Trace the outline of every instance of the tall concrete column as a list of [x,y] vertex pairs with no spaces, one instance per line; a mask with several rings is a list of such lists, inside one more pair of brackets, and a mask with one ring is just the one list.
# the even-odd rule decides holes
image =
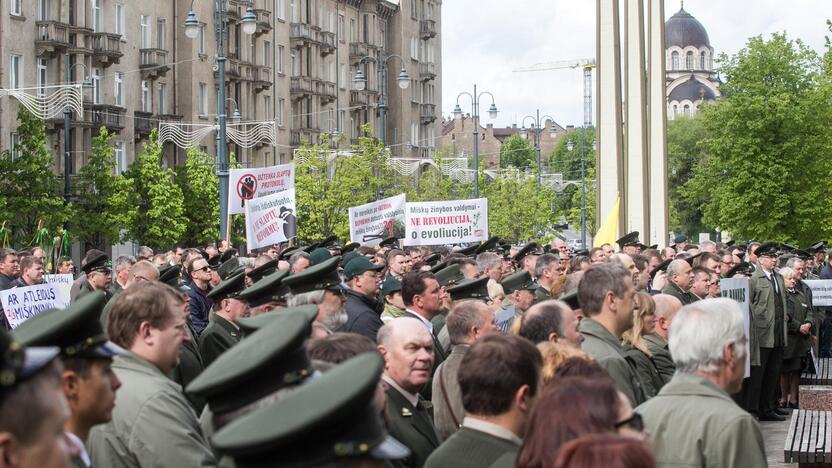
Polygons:
[[[624,196],[624,163],[622,143],[621,78],[619,20],[619,0],[596,0],[597,21],[596,26],[596,55],[598,64],[596,86],[596,115],[597,131],[596,182],[597,188],[596,225],[600,225],[610,212],[618,195]],[[619,231],[627,225],[623,212],[624,202],[619,217]]]
[[646,244],[668,245],[668,194],[667,186],[668,170],[666,144],[666,86],[664,30],[664,0],[646,0],[648,7],[648,84],[649,184],[649,215],[650,219],[649,236],[643,235]]
[[649,188],[647,141],[646,74],[644,36],[644,17],[643,0],[625,0],[624,14],[625,18],[624,45],[625,111],[624,124],[625,168],[623,205],[625,209],[626,223],[622,223],[625,232],[639,231],[642,239],[647,239],[651,220],[648,214],[648,209],[650,193]]

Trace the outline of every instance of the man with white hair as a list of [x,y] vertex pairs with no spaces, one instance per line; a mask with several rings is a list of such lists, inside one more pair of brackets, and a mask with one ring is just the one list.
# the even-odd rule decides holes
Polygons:
[[655,323],[654,332],[644,336],[644,340],[648,349],[652,355],[652,359],[660,376],[666,385],[672,378],[676,369],[671,356],[668,345],[669,332],[673,319],[678,311],[682,308],[681,302],[673,296],[665,294],[659,294],[653,297],[655,304]]
[[676,314],[670,329],[669,344],[677,372],[655,397],[635,409],[644,418],[645,426],[652,436],[653,450],[658,466],[695,466],[704,467],[767,466],[763,439],[758,424],[752,416],[735,404],[729,395],[739,391],[744,377],[747,348],[742,311],[735,301],[725,298],[702,300],[684,307]]

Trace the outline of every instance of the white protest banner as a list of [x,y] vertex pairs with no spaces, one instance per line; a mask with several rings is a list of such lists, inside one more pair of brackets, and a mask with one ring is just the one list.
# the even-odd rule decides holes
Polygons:
[[58,296],[57,301],[61,304],[61,308],[65,308],[69,306],[70,302],[70,292],[74,279],[72,274],[52,274],[48,275],[44,275],[44,279],[47,284],[50,284],[55,286]]
[[430,202],[407,203],[405,210],[405,234],[404,245],[410,246],[427,245],[440,245],[477,242],[488,239],[488,219],[487,198]]
[[352,242],[373,246],[379,244],[383,238],[392,237],[395,230],[403,230],[405,219],[405,195],[401,194],[359,206],[349,208],[350,237]]
[[50,284],[40,284],[35,286],[19,287],[5,290],[0,293],[0,303],[7,319],[12,328],[15,328],[28,319],[46,310],[64,307],[58,301],[58,294],[54,285]]
[[[743,313],[746,338],[750,336],[750,329],[751,319],[750,314],[749,279],[741,277],[739,278],[724,278],[720,280],[720,286],[721,296],[733,299],[738,302]],[[746,352],[745,377],[750,377],[750,352]]]
[[295,189],[287,190],[251,200],[246,204],[245,208],[247,247],[253,249],[264,247],[283,242],[295,236],[297,231],[297,220],[295,214]]
[[244,213],[246,201],[294,188],[295,178],[295,169],[293,163],[288,164],[280,165],[263,168],[253,168],[231,169],[229,173],[228,207],[230,215]]
[[832,280],[803,280],[809,287],[812,291],[812,302],[814,306],[832,306]]

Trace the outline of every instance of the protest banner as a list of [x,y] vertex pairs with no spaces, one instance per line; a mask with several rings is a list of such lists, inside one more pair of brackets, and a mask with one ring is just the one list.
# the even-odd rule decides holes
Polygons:
[[58,296],[57,301],[61,304],[60,307],[65,308],[69,306],[70,302],[70,295],[71,289],[74,279],[72,274],[50,274],[48,275],[44,275],[44,279],[47,284],[51,284],[55,286]]
[[297,229],[295,189],[287,190],[251,200],[245,206],[246,229],[247,245],[249,249],[254,249],[268,246],[282,242],[296,236]]
[[12,328],[15,328],[28,319],[46,310],[64,307],[58,301],[58,295],[55,285],[49,284],[40,284],[35,286],[19,287],[5,290],[0,293],[0,300],[5,316]]
[[812,292],[812,304],[815,306],[832,306],[832,280],[802,280],[808,285]]
[[[746,337],[750,337],[750,326],[751,322],[750,311],[750,302],[749,279],[741,277],[739,278],[724,278],[720,280],[720,286],[721,296],[733,299],[738,302],[743,313],[745,331]],[[745,373],[745,377],[750,377],[750,353],[746,353]]]
[[476,199],[429,202],[407,203],[405,209],[405,225],[406,229],[404,243],[408,246],[435,245],[444,245],[477,242],[488,239],[488,219],[487,198]]
[[396,231],[403,231],[405,219],[405,195],[401,194],[359,206],[349,208],[350,237],[351,241],[370,246],[378,245],[382,239],[393,236]]
[[263,168],[253,168],[231,169],[229,173],[228,207],[229,215],[245,213],[246,201],[294,188],[295,180],[295,169],[293,163],[280,165]]

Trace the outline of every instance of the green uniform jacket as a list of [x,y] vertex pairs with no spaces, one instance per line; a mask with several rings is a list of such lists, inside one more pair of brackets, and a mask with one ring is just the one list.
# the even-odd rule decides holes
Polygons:
[[[788,328],[788,340],[786,349],[784,351],[784,359],[803,357],[808,353],[811,346],[811,336],[819,327],[811,300],[811,290],[802,282],[794,288],[793,292],[786,290],[786,309]],[[799,330],[800,326],[807,323],[811,325],[811,333],[808,335],[801,334]]]
[[431,319],[431,323],[433,327],[433,332],[434,336],[438,336],[441,330],[445,327],[447,316],[449,312],[447,309],[443,309],[435,316]]
[[663,382],[662,386],[670,381],[675,373],[676,369],[669,350],[667,341],[659,335],[653,334],[648,334],[643,337],[648,349],[652,354],[652,360]]
[[431,417],[426,410],[417,411],[404,395],[394,388],[389,387],[386,393],[386,411],[391,435],[411,450],[411,455],[404,459],[392,461],[393,467],[421,468],[431,453],[441,444]]
[[630,362],[635,365],[635,370],[646,399],[653,398],[664,384],[664,383],[656,367],[651,358],[638,349],[626,342],[623,346],[627,357]]
[[[175,382],[179,383],[182,388],[186,388],[202,371],[204,367],[197,340],[197,335],[191,323],[190,318],[187,321],[187,331],[190,336],[190,341],[183,343],[180,352],[179,363],[172,373],[171,377]],[[200,414],[206,402],[204,398],[186,394],[186,397],[189,401],[194,409],[196,414]]]
[[515,459],[519,448],[514,442],[504,439],[467,427],[463,427],[431,454],[424,466],[428,468],[444,468],[448,467],[459,468],[476,468],[489,467],[497,460],[507,454],[512,454]]
[[545,289],[541,284],[534,292],[535,296],[535,303],[541,302],[549,299],[553,299],[549,290]]
[[205,368],[207,368],[217,357],[240,341],[241,337],[241,333],[236,326],[224,318],[212,313],[209,325],[205,329],[199,339],[199,351]]
[[716,468],[739,467],[766,467],[767,463],[763,439],[758,425],[754,418],[738,406],[727,393],[705,378],[692,374],[678,372],[656,397],[636,408],[636,412],[642,415],[647,430],[651,435],[653,451],[658,467],[709,467]]
[[682,291],[675,283],[668,281],[668,283],[661,291],[662,294],[668,294],[679,299],[683,306],[691,303],[696,301],[698,299],[691,293]]
[[193,410],[183,395],[180,387],[153,365],[134,354],[114,357],[113,368],[123,385],[116,394],[116,401],[111,422],[93,427],[87,442],[87,447],[93,467],[215,467],[216,461],[208,443],[204,438]]
[[619,340],[599,323],[588,317],[582,320],[579,328],[585,339],[581,346],[582,350],[587,353],[605,369],[615,381],[620,389],[630,400],[634,407],[646,400],[640,387],[640,383],[633,365],[628,361],[624,350]]
[[[433,342],[434,350],[433,349],[434,361],[432,371],[432,375],[435,375],[436,371],[439,366],[447,357],[447,353],[437,337],[438,333],[436,329],[436,325],[431,321],[434,327],[431,336]],[[424,398],[430,400],[432,388],[431,382],[428,382],[424,388],[423,388],[421,393]],[[406,311],[404,316],[411,316],[418,319],[416,314],[411,311]]]
[[[465,415],[462,403],[462,396],[458,381],[458,374],[461,362],[470,345],[462,344],[455,346],[449,356],[437,369],[432,382],[432,397],[434,424],[441,440],[445,440],[458,431]],[[443,392],[441,382],[444,386],[445,392]]]
[[[759,348],[773,348],[775,344],[774,334],[775,330],[775,303],[776,297],[771,283],[766,276],[762,268],[757,268],[752,274],[749,280],[751,325],[751,336],[749,340],[752,352],[751,365],[759,365],[759,355],[757,355],[756,364],[754,352],[759,353]],[[786,295],[786,290],[782,276],[775,272],[774,274],[780,291],[783,311],[782,335],[783,343],[787,344],[787,319],[785,299]]]
[[[94,291],[93,287],[90,285],[88,281],[84,281],[80,287],[76,298],[71,301],[73,303],[88,293]],[[110,290],[101,290],[105,295],[105,301],[109,302],[113,296]]]
[[386,303],[383,311],[380,317],[383,322],[387,322],[395,318],[403,317],[405,314],[404,310],[400,309],[392,304]]

